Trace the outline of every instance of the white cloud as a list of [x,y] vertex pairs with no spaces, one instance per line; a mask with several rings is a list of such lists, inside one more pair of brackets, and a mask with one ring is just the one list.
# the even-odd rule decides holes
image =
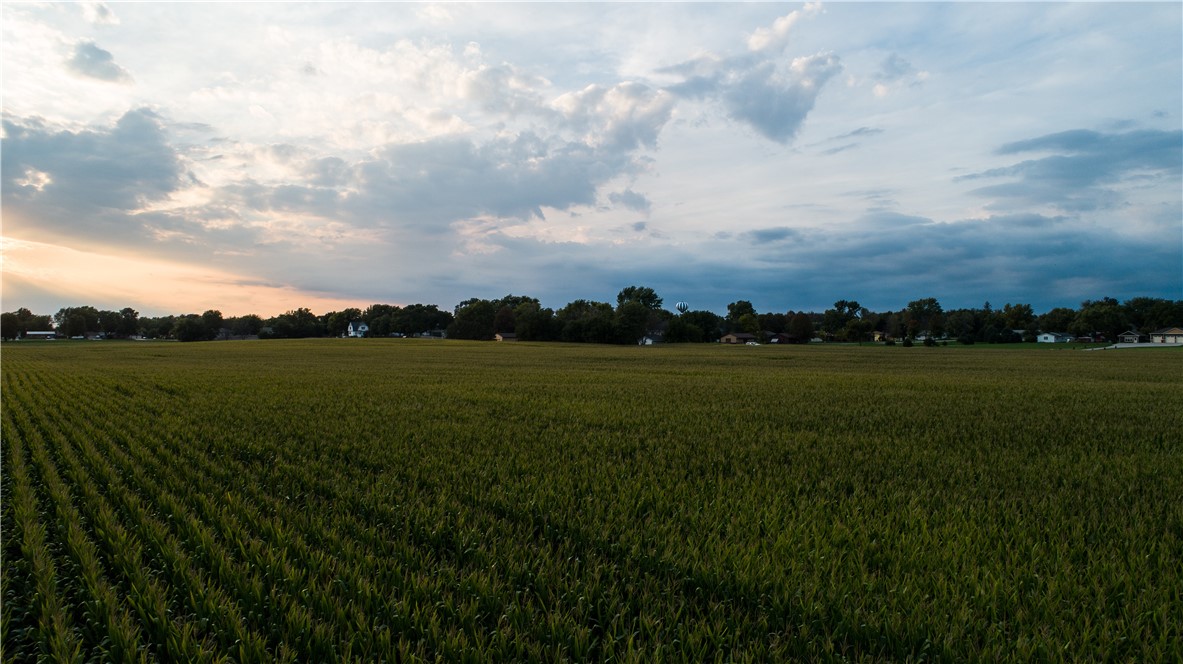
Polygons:
[[90,23],[97,25],[104,25],[113,26],[121,24],[117,15],[111,10],[109,6],[102,2],[86,2],[82,3],[83,17]]
[[806,4],[802,10],[795,10],[786,15],[775,20],[771,27],[759,27],[748,37],[748,48],[753,51],[778,51],[787,46],[790,33],[795,25],[803,18],[815,15],[821,11],[821,6],[819,2]]
[[[659,289],[692,287],[725,303],[759,288],[769,299],[789,280],[828,302],[872,282],[884,293],[934,281],[968,284],[963,292],[1033,278],[1037,268],[1066,283],[1065,243],[1084,251],[1111,244],[1123,258],[1146,246],[1155,269],[1174,268],[1167,251],[1177,244],[1179,170],[1137,166],[1093,182],[1070,170],[1074,164],[1103,176],[1105,155],[1047,142],[1065,130],[1153,131],[1170,139],[1179,130],[1180,8],[1173,5],[946,5],[810,5],[789,13],[764,5],[502,5],[302,4],[122,5],[118,22],[54,5],[6,5],[3,38],[5,121],[3,175],[6,234],[212,264],[293,287],[451,304],[491,284],[547,298],[608,298],[623,285],[650,278]],[[1096,269],[1121,284],[1138,283],[1132,269],[1110,262]],[[817,279],[841,266],[841,279]]]
[[606,146],[620,150],[630,150],[640,147],[656,148],[657,135],[671,116],[675,99],[673,95],[639,83],[625,82],[610,87],[591,85],[579,91],[565,94],[555,100],[554,105],[577,130],[585,130],[585,140],[592,146]]

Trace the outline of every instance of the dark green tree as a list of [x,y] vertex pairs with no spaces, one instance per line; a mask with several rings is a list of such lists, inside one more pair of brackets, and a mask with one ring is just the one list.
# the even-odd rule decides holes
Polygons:
[[[708,342],[717,341],[723,334],[724,319],[713,312],[700,310],[693,310],[685,313],[677,317],[701,332],[701,341]],[[690,335],[693,342],[696,335],[691,330]]]
[[908,336],[913,336],[922,331],[928,331],[934,335],[939,335],[943,330],[943,310],[936,298],[928,297],[909,302],[904,313],[906,327]]
[[1058,307],[1050,310],[1038,317],[1038,326],[1041,331],[1046,332],[1065,333],[1069,331],[1078,313],[1074,310],[1066,307]]
[[739,330],[739,320],[746,315],[758,315],[750,301],[740,300],[727,305],[728,312],[726,317],[726,321],[731,330]]
[[68,337],[82,336],[88,333],[100,330],[99,315],[98,310],[91,306],[79,306],[77,307],[66,307],[59,310],[53,317],[56,328],[63,334]]
[[639,342],[646,332],[651,311],[645,304],[637,300],[627,300],[617,308],[615,322],[617,342],[626,344]]
[[16,313],[10,312],[6,312],[0,315],[0,338],[7,340],[13,340],[21,333],[19,330],[19,319]]
[[617,302],[618,308],[629,302],[636,302],[651,310],[656,310],[661,308],[663,301],[652,288],[636,286],[630,286],[621,290],[617,296]]
[[476,298],[472,298],[456,305],[454,319],[447,329],[448,338],[456,339],[483,340],[492,340],[494,335],[494,321],[498,308],[497,304],[493,301]]
[[252,314],[248,314],[242,316],[226,319],[225,324],[230,330],[232,335],[239,336],[249,336],[258,335],[260,330],[263,326],[263,320],[258,315]]
[[787,333],[795,343],[807,343],[812,339],[814,332],[813,322],[808,314],[801,312],[795,314],[790,320]]
[[185,342],[202,341],[211,339],[208,327],[202,317],[195,314],[188,314],[177,318],[172,329],[172,336],[179,341]]

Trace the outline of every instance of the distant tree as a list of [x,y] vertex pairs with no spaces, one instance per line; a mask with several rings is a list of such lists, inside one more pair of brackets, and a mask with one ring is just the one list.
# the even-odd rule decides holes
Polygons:
[[138,320],[139,331],[144,337],[152,339],[158,339],[170,337],[176,320],[176,316],[165,316],[161,317],[143,317]]
[[19,319],[16,313],[10,312],[0,314],[0,338],[7,340],[14,340],[20,333],[18,329],[19,325]]
[[937,299],[929,297],[916,300],[909,302],[904,312],[908,336],[915,336],[918,332],[927,330],[934,334],[938,334],[943,326],[943,310]]
[[1074,334],[1078,336],[1090,336],[1098,334],[1103,336],[1108,340],[1117,340],[1118,336],[1129,327],[1122,309],[1116,300],[1112,298],[1105,298],[1099,301],[1086,301],[1082,303],[1081,308],[1069,329]]
[[13,336],[5,337],[11,339],[22,337],[29,331],[48,331],[53,329],[53,317],[48,315],[40,315],[34,314],[28,309],[23,307],[8,313],[3,326],[4,333],[12,333]]
[[689,322],[684,315],[675,317],[669,320],[664,339],[668,343],[682,343],[691,342],[696,343],[704,341],[704,333],[698,326]]
[[969,309],[960,309],[948,312],[945,318],[945,323],[946,333],[950,336],[960,340],[968,338],[975,339],[978,332],[979,315],[973,310]]
[[439,310],[437,306],[416,303],[403,308],[396,313],[392,314],[391,325],[391,331],[406,335],[410,335],[438,329],[447,329],[454,319],[453,313]]
[[648,309],[653,310],[660,309],[663,303],[663,299],[651,288],[636,286],[630,286],[621,290],[617,296],[617,302],[618,308],[626,303],[631,301],[639,303]]
[[864,327],[861,323],[861,316],[865,310],[857,301],[839,300],[834,303],[834,307],[825,311],[822,320],[821,329],[829,334],[840,336],[850,341],[860,341]]
[[579,299],[569,303],[556,312],[556,325],[560,330],[560,340],[570,342],[609,343],[615,342],[615,311],[609,303]]
[[224,318],[222,314],[219,310],[206,310],[201,317],[202,321],[206,328],[206,337],[211,340],[218,337],[224,325]]
[[527,341],[554,341],[559,339],[562,329],[552,309],[542,307],[536,302],[523,302],[514,309],[515,327],[515,333],[520,340]]
[[1030,304],[1014,304],[1006,303],[1002,311],[1002,316],[1004,320],[1004,325],[1007,329],[1014,330],[1026,330],[1032,328],[1035,324],[1035,315]]
[[1124,315],[1131,328],[1144,332],[1149,332],[1166,327],[1177,326],[1183,321],[1183,300],[1174,301],[1166,299],[1143,297],[1138,297],[1125,301],[1121,307]]
[[363,320],[363,316],[362,311],[358,308],[345,308],[347,309],[327,313],[321,317],[321,323],[329,336],[338,337],[345,335],[351,322]]
[[391,316],[401,311],[399,307],[395,305],[383,304],[374,304],[366,308],[360,318],[372,327],[375,319],[380,316]]
[[794,315],[790,320],[788,328],[788,334],[798,343],[808,343],[812,338],[814,333],[813,322],[808,314],[802,312]]
[[693,328],[689,332],[692,342],[697,335],[693,330],[697,328],[701,333],[701,342],[713,342],[718,340],[723,334],[724,319],[713,312],[700,310],[694,310],[686,312],[678,317]]
[[119,320],[116,332],[119,336],[126,337],[135,336],[139,330],[139,315],[137,311],[130,307],[125,307],[119,311]]
[[189,314],[177,318],[174,324],[172,332],[172,336],[179,341],[186,342],[211,340],[206,322],[199,316],[195,314]]
[[121,325],[121,315],[118,311],[104,310],[99,310],[98,315],[99,324],[98,328],[106,337],[111,338],[118,336]]
[[617,308],[615,321],[616,339],[619,343],[638,343],[646,333],[648,323],[651,310],[643,303],[637,300],[626,300]]
[[743,316],[748,315],[756,316],[757,313],[750,301],[740,300],[727,305],[728,312],[726,316],[726,321],[732,330],[738,329],[739,321]]
[[263,320],[258,315],[252,314],[248,314],[238,317],[233,317],[225,320],[225,324],[234,336],[251,336],[258,335],[263,325]]
[[476,298],[472,298],[457,305],[453,322],[446,328],[449,338],[458,339],[481,340],[491,340],[494,335],[494,320],[498,307],[493,301]]
[[515,309],[507,304],[503,304],[497,310],[493,322],[493,329],[495,333],[513,333],[515,330]]
[[266,336],[270,338],[304,338],[324,336],[324,328],[319,317],[306,308],[298,308],[267,320],[264,326],[272,331],[265,335],[261,332],[260,336]]
[[98,310],[91,306],[80,306],[76,307],[66,307],[59,310],[53,317],[56,328],[63,334],[69,337],[82,336],[89,332],[100,330]]
[[1068,332],[1076,317],[1076,311],[1070,308],[1064,307],[1056,307],[1041,315],[1038,319],[1038,326],[1041,331],[1063,333]]
[[740,331],[760,337],[762,331],[758,316],[754,314],[749,313],[741,316],[736,323],[736,328]]
[[785,314],[777,313],[758,314],[759,324],[761,329],[775,334],[782,333],[786,330],[788,323],[788,318]]
[[872,328],[870,322],[860,317],[852,317],[847,322],[843,331],[843,335],[847,341],[859,342],[860,343],[864,341],[869,340],[870,332]]

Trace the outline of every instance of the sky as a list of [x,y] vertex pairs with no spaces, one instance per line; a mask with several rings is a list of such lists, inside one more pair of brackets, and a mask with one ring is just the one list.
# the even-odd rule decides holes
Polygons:
[[303,306],[321,313],[354,305],[428,303],[449,310],[465,299],[527,294],[556,309],[576,299],[612,302],[626,285],[650,286],[667,302],[724,313],[729,302],[748,299],[759,312],[822,311],[844,298],[878,311],[901,309],[911,300],[935,296],[946,309],[1027,302],[1038,312],[1102,297],[1183,299],[1183,3],[627,3],[4,3],[2,7],[2,309],[49,313],[77,304],[163,315],[206,311],[270,316]]

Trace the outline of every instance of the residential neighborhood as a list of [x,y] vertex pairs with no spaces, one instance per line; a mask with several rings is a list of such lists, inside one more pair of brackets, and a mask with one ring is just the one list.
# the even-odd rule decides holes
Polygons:
[[119,311],[101,310],[91,306],[65,307],[53,315],[35,314],[27,309],[4,313],[1,328],[5,340],[59,340],[162,339],[198,341],[322,337],[467,339],[503,342],[552,341],[651,345],[689,342],[740,345],[831,343],[862,343],[938,345],[988,343],[1183,345],[1183,301],[1142,297],[1120,302],[1112,298],[1083,302],[1079,308],[1057,307],[1038,315],[1029,304],[1010,304],[945,310],[936,298],[913,299],[903,310],[873,311],[852,300],[839,300],[822,313],[804,311],[758,312],[751,302],[741,299],[727,305],[727,314],[692,309],[683,301],[670,312],[652,288],[631,286],[620,291],[614,304],[578,299],[557,310],[544,307],[539,299],[511,294],[494,300],[471,298],[446,311],[435,305],[375,305],[317,315],[305,308],[265,319],[256,315],[224,317],[220,311],[159,317],[142,316],[130,306]]

